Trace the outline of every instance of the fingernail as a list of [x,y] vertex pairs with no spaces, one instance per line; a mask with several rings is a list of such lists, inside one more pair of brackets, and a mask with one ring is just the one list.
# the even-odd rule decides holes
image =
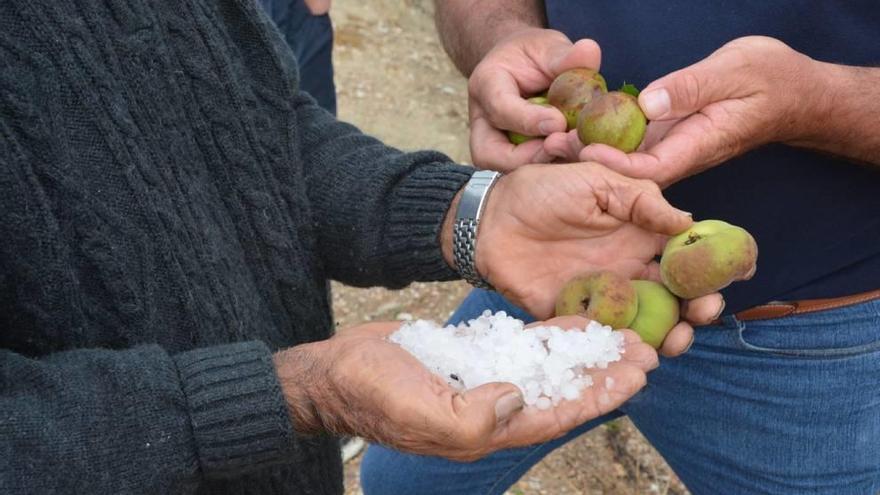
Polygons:
[[682,354],[686,353],[690,350],[694,343],[695,339],[695,335],[692,335],[692,339],[691,337],[689,344],[686,347],[682,353]]
[[671,102],[669,94],[666,90],[661,88],[642,94],[641,97],[642,104],[646,115],[649,119],[656,119],[662,117],[670,111],[671,107]]
[[712,319],[712,321],[714,321],[721,317],[726,305],[726,301],[722,298],[721,302],[721,306],[717,313],[716,313]]
[[544,120],[539,122],[538,127],[540,133],[545,136],[550,134],[556,131],[558,127],[554,120]]
[[692,219],[693,215],[693,213],[676,208],[675,208],[681,215],[691,217]]
[[497,401],[495,406],[496,420],[497,424],[503,424],[516,412],[524,408],[524,403],[521,395],[517,392],[513,392],[504,396]]

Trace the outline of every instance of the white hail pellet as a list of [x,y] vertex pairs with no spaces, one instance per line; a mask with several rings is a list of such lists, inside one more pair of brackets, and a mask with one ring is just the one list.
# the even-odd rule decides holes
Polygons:
[[[527,405],[546,410],[563,399],[572,400],[579,398],[581,389],[592,386],[593,381],[587,370],[591,368],[606,368],[609,363],[620,360],[624,347],[624,335],[596,322],[590,322],[585,329],[564,330],[558,327],[536,327],[525,329],[522,321],[508,316],[504,311],[493,314],[488,310],[478,318],[456,326],[440,327],[431,321],[419,320],[404,323],[389,339],[411,353],[431,371],[441,376],[452,386],[461,390],[472,389],[489,382],[511,382],[520,389]],[[608,390],[614,385],[610,376],[605,383]]]

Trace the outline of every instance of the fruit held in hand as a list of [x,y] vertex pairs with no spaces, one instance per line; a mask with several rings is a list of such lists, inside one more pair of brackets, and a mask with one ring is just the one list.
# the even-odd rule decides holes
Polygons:
[[556,316],[579,314],[615,329],[630,328],[640,335],[642,340],[655,348],[659,348],[672,328],[680,321],[680,302],[676,296],[685,299],[692,299],[713,293],[736,281],[750,278],[756,270],[757,248],[755,240],[746,230],[719,220],[705,220],[694,224],[690,229],[670,239],[666,246],[660,263],[662,284],[644,280],[630,281],[612,272],[595,272],[572,280],[565,285],[556,301]]
[[612,272],[604,271],[593,273],[573,279],[565,285],[557,300],[556,309],[556,316],[571,315],[580,315],[616,329],[621,328],[627,328],[636,316],[638,308],[638,296],[635,289],[627,279]]
[[652,281],[640,280],[630,281],[612,272],[592,273],[572,280],[564,287],[557,300],[556,309],[556,316],[579,314],[615,329],[629,328],[638,333],[642,340],[655,348],[659,348],[668,333],[679,321],[679,300],[662,285]]
[[688,230],[670,239],[665,247],[661,260],[661,277],[665,286],[674,294],[683,299],[691,299],[715,292],[727,286],[734,281],[749,279],[755,272],[758,251],[755,240],[746,230],[719,220],[705,220],[696,223]]
[[519,145],[536,138],[535,136],[529,136],[518,133],[512,131],[508,131],[508,138],[510,142],[516,145]]
[[603,77],[595,70],[583,68],[567,70],[555,78],[548,91],[547,96],[549,104],[560,110],[566,118],[568,130],[574,129],[577,125],[578,115],[583,107],[589,103],[596,97],[606,93],[608,88]]
[[630,282],[636,291],[638,298],[638,309],[634,320],[629,324],[629,328],[638,333],[642,340],[656,349],[660,347],[669,331],[678,323],[680,315],[680,301],[660,283],[646,280],[634,280]]
[[578,137],[584,145],[600,143],[614,147],[628,154],[637,149],[645,135],[647,120],[640,108],[637,99],[630,94],[618,91],[613,91],[593,99],[580,110],[577,122]]
[[[537,137],[533,136],[528,136],[518,133],[512,131],[508,131],[508,138],[510,142],[516,145],[524,143]],[[533,97],[526,99],[531,103],[543,106],[550,106],[547,97],[543,95]]]

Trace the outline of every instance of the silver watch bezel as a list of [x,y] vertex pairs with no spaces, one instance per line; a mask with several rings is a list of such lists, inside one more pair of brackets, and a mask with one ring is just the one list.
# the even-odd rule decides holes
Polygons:
[[472,176],[463,189],[456,212],[453,228],[453,255],[457,270],[464,280],[476,287],[491,290],[492,286],[478,273],[475,265],[477,237],[479,229],[479,225],[488,196],[498,179],[503,174],[493,171],[477,171]]

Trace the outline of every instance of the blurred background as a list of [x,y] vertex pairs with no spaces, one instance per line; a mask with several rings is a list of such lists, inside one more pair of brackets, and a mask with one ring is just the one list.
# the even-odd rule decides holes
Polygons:
[[[339,118],[355,125],[389,144],[406,150],[427,149],[440,150],[459,162],[469,162],[468,144],[466,80],[457,72],[443,50],[433,24],[432,0],[334,0],[331,10],[335,31],[334,59]],[[605,425],[557,450],[527,473],[508,493],[518,495],[688,494],[685,489],[663,460],[626,418]],[[444,321],[469,289],[464,282],[414,284],[404,290],[360,289],[333,284],[334,311],[337,324],[342,327],[364,321],[416,318]],[[358,478],[360,456],[346,464],[346,494],[361,494]]]

